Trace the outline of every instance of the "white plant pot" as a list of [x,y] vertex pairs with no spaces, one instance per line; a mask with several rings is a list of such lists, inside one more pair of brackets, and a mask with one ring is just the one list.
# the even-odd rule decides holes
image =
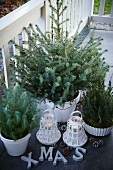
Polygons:
[[5,138],[0,134],[1,139],[3,142],[6,148],[8,154],[12,156],[19,156],[23,154],[26,150],[30,136],[32,135],[30,134],[29,134],[22,138],[15,141],[14,140],[10,140]]
[[46,100],[47,109],[48,109],[52,110],[53,108],[54,115],[57,120],[57,122],[68,122],[66,121],[70,118],[70,114],[75,110],[76,105],[80,99],[81,93],[81,91],[80,91],[77,97],[71,102],[65,102],[63,106],[59,105],[54,108],[54,103],[52,102],[48,102],[50,101]]
[[107,128],[97,128],[90,126],[89,125],[85,123],[84,126],[85,130],[90,134],[96,136],[105,136],[109,134],[110,134],[111,130],[112,130],[112,126]]

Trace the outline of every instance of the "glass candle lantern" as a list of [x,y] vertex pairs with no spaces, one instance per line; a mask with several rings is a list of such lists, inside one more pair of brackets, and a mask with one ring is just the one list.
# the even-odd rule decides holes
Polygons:
[[55,116],[51,114],[50,115],[49,110],[45,110],[47,111],[44,111],[44,115],[45,116],[41,117],[40,122],[40,126],[39,130],[36,134],[36,136],[40,143],[47,145],[50,145],[55,143],[60,139],[61,135],[61,134],[57,127],[57,121],[55,117],[53,117]]
[[80,111],[76,111],[72,113],[68,121],[67,122],[67,129],[65,133],[64,131],[63,138],[64,142],[69,146],[73,147],[75,148],[79,146],[83,146],[87,141],[87,135],[85,134],[84,127],[84,123],[82,117],[82,115]]

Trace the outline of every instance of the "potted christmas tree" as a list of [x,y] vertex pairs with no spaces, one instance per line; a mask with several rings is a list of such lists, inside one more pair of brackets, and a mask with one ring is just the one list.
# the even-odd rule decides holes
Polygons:
[[103,136],[108,135],[111,131],[113,123],[113,89],[111,86],[111,81],[109,81],[109,86],[105,88],[104,83],[104,81],[100,80],[97,84],[89,88],[83,96],[83,112],[85,124],[85,130],[89,133],[95,136]]
[[[47,100],[53,102],[51,108],[55,107],[54,108],[55,116],[58,112],[58,115],[65,119],[60,120],[57,116],[57,120],[65,122],[70,117],[70,113],[74,111],[76,103],[79,99],[75,100],[78,95],[79,90],[84,90],[89,86],[91,82],[95,82],[99,80],[99,75],[101,69],[102,71],[101,77],[103,77],[108,69],[108,66],[105,64],[104,59],[99,58],[103,52],[100,52],[98,47],[101,42],[101,38],[94,38],[92,35],[88,43],[84,46],[81,45],[81,43],[73,44],[73,38],[68,38],[68,32],[62,32],[62,25],[64,22],[60,18],[67,7],[65,6],[63,7],[62,1],[56,0],[56,8],[52,5],[50,0],[49,0],[52,13],[51,20],[52,18],[52,31],[49,33],[43,34],[37,25],[37,33],[34,29],[30,23],[30,27],[32,31],[32,36],[27,28],[24,28],[27,33],[29,41],[22,44],[28,43],[29,48],[26,49],[19,45],[15,44],[21,55],[15,55],[14,57],[17,62],[17,68],[14,64],[14,71],[18,72],[18,76],[15,76],[15,80],[21,85],[36,96],[43,100],[49,99]],[[67,112],[68,108],[72,108],[71,109],[68,114]],[[64,112],[67,116],[66,120],[64,114]],[[60,110],[64,115],[61,116]],[[77,33],[74,39],[77,39]],[[73,108],[70,106],[74,106]]]
[[37,102],[36,104],[35,100],[31,99],[30,94],[29,94],[19,86],[15,86],[17,87],[7,89],[5,90],[4,95],[2,102],[2,103],[0,106],[0,125],[1,139],[3,142],[9,155],[14,156],[18,156],[24,153],[27,147],[28,142],[30,137],[30,134],[34,128],[38,126],[39,116],[39,109],[37,109]]

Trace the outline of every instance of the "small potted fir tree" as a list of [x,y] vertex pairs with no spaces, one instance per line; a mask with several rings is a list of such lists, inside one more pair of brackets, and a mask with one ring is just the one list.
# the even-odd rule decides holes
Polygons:
[[31,98],[29,94],[19,86],[15,86],[17,87],[7,89],[5,90],[4,95],[2,102],[2,103],[0,106],[0,127],[1,139],[3,142],[9,155],[13,156],[17,156],[22,155],[25,151],[27,147],[28,142],[30,137],[30,134],[34,128],[38,126],[39,116],[39,109],[37,109],[37,103],[33,100]]
[[83,98],[83,112],[85,124],[85,129],[88,133],[93,135],[96,136],[103,136],[108,135],[111,131],[113,123],[113,89],[111,86],[111,81],[109,82],[109,86],[105,88],[104,83],[105,82],[100,80],[95,86],[93,86],[84,93]]
[[[29,48],[26,49],[19,45],[15,44],[17,49],[20,51],[20,55],[13,56],[17,62],[17,68],[14,64],[14,71],[18,72],[18,76],[15,76],[15,80],[21,85],[36,96],[43,100],[53,101],[51,109],[53,105],[55,115],[58,121],[62,121],[65,122],[70,117],[70,113],[74,111],[76,103],[79,99],[75,99],[78,95],[79,90],[83,90],[87,88],[91,82],[99,81],[99,75],[101,69],[102,71],[102,77],[104,76],[108,68],[104,61],[105,60],[100,57],[103,52],[100,52],[98,47],[101,42],[101,38],[94,38],[92,35],[89,41],[85,46],[81,46],[81,43],[74,44],[72,38],[68,38],[68,32],[62,32],[62,24],[65,22],[60,18],[67,7],[63,7],[62,1],[56,0],[56,8],[52,5],[50,0],[49,0],[50,4],[51,11],[54,11],[51,17],[53,22],[52,27],[52,31],[49,33],[43,34],[37,25],[37,33],[34,29],[30,23],[30,27],[32,31],[32,36],[26,27],[24,28],[28,36],[29,41],[22,44],[28,43]],[[74,38],[77,39],[77,34]],[[59,115],[62,119],[58,118]],[[68,108],[71,108],[69,112]]]

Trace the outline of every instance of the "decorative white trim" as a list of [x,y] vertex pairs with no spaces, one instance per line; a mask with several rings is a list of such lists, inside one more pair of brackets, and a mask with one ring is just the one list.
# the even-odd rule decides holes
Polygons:
[[89,125],[85,123],[84,126],[85,130],[90,134],[96,136],[105,136],[109,134],[110,134],[111,130],[112,130],[112,126],[107,128],[97,128],[90,126]]

